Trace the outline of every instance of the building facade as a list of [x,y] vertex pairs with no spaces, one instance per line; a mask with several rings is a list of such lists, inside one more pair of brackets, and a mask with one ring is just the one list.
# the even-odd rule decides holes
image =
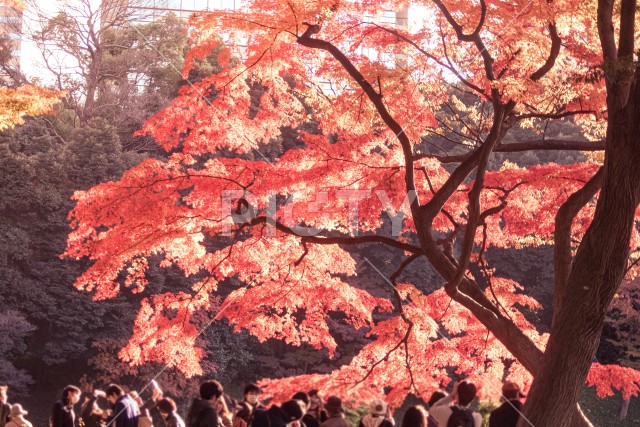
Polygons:
[[2,66],[0,68],[0,81],[3,83],[8,83],[12,73],[20,71],[20,64],[22,41],[22,23],[23,17],[21,12],[12,7],[8,6],[5,2],[0,0],[0,61]]

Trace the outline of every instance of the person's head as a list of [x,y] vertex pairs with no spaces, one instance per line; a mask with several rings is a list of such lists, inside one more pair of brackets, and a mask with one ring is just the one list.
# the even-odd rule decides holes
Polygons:
[[310,402],[310,397],[308,393],[301,391],[300,391],[296,393],[292,396],[293,401],[294,400],[299,400],[303,402],[305,407],[305,410],[309,408]]
[[420,405],[416,405],[411,407],[406,411],[402,421],[402,427],[427,427],[427,413],[424,407]]
[[62,399],[64,403],[74,405],[80,400],[81,390],[77,387],[72,385],[68,385],[63,389],[62,394]]
[[201,399],[214,403],[222,396],[223,392],[223,387],[218,381],[214,380],[207,380],[200,385],[200,389],[199,391]]
[[8,386],[4,385],[1,385],[0,388],[0,402],[5,403],[7,402],[8,390]]
[[261,389],[255,384],[252,383],[245,386],[244,391],[244,400],[253,405],[255,405],[258,401],[259,396],[261,392]]
[[374,400],[370,402],[369,406],[370,414],[374,416],[382,416],[386,415],[387,410],[387,406],[386,402],[381,399],[374,399]]
[[517,383],[513,382],[505,382],[502,387],[502,396],[507,400],[516,400],[521,398],[526,397],[521,391]]
[[124,390],[118,385],[116,384],[111,384],[107,387],[106,392],[106,397],[108,401],[112,404],[115,404],[119,398],[125,394]]
[[21,417],[28,414],[28,412],[24,410],[20,404],[13,404],[11,407],[9,415],[10,418],[16,418]]
[[427,404],[430,409],[437,401],[447,396],[447,393],[443,391],[439,390],[436,390],[431,396]]
[[177,406],[173,399],[169,398],[163,398],[158,401],[156,405],[157,409],[161,414],[163,418],[166,418],[177,410]]
[[324,406],[325,409],[331,417],[332,416],[338,414],[342,412],[343,412],[342,404],[342,400],[337,396],[333,395],[328,397],[326,404]]
[[473,401],[476,396],[477,389],[475,385],[468,381],[461,381],[457,387],[457,401],[459,405],[465,407],[469,405]]
[[298,400],[290,400],[285,402],[281,405],[281,409],[288,415],[290,419],[286,422],[288,423],[297,420],[301,419],[305,414],[304,403]]

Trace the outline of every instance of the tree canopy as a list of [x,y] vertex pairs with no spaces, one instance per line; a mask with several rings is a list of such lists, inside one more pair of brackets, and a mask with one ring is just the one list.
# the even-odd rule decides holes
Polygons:
[[[94,260],[75,285],[100,300],[116,297],[123,286],[144,294],[150,257],[160,254],[162,267],[176,266],[198,280],[192,287],[143,298],[133,334],[119,356],[135,365],[151,360],[177,367],[189,375],[201,374],[200,330],[223,317],[262,340],[277,338],[295,345],[307,344],[337,354],[336,326],[366,331],[371,340],[349,363],[331,373],[267,381],[276,398],[284,398],[302,384],[336,392],[355,402],[386,391],[389,403],[397,408],[409,393],[424,395],[449,382],[450,368],[483,384],[483,393],[495,396],[504,377],[528,386],[557,359],[544,346],[558,336],[568,340],[564,321],[573,314],[593,318],[573,339],[586,342],[571,381],[596,385],[601,395],[616,387],[626,396],[639,393],[640,373],[630,368],[592,364],[605,310],[624,274],[635,275],[635,264],[627,269],[629,248],[639,246],[633,215],[638,196],[629,197],[613,250],[592,240],[592,221],[599,225],[604,212],[617,212],[607,200],[616,175],[611,148],[612,93],[630,92],[628,43],[636,37],[633,25],[621,13],[614,27],[613,6],[606,2],[470,2],[437,0],[411,3],[420,17],[406,26],[384,21],[385,12],[407,6],[401,2],[334,2],[270,1],[249,2],[245,11],[204,13],[191,19],[193,47],[182,75],[187,78],[194,60],[206,57],[223,42],[226,47],[216,52],[223,71],[183,86],[174,102],[144,124],[141,134],[150,135],[169,153],[167,160],[147,159],[117,180],[77,192],[65,256]],[[490,247],[517,248],[544,244],[556,245],[554,321],[550,335],[538,332],[525,314],[539,306],[516,281],[494,274],[483,253]],[[523,167],[507,162],[494,169],[488,167],[492,153],[538,150],[605,150],[605,168],[596,160],[572,164],[551,164]],[[545,133],[550,121],[570,119],[581,125],[590,140],[548,139]],[[402,260],[377,265],[352,251],[361,245],[395,248]],[[576,268],[593,259],[581,243],[583,237],[612,257],[594,264],[593,282],[583,283]],[[437,283],[404,280],[407,268],[426,259],[442,279]],[[620,60],[603,61],[602,46],[614,29],[620,32]],[[573,393],[541,425],[560,425],[551,420],[572,418]],[[271,156],[269,147],[294,131],[299,145]],[[357,281],[361,269],[380,271],[377,287]],[[511,137],[518,128],[530,128],[539,137],[523,141]],[[597,28],[602,11],[609,11],[610,27]],[[616,260],[609,276],[603,273],[606,261]],[[637,171],[623,161],[632,179]],[[221,302],[217,292],[230,285]],[[606,197],[594,198],[601,186]]]

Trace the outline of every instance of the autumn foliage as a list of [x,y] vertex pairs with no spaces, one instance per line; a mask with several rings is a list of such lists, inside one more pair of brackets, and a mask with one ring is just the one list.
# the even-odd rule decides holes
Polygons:
[[24,123],[24,117],[46,114],[52,111],[52,107],[59,102],[62,95],[58,92],[35,86],[28,85],[24,85],[17,88],[0,87],[0,130],[4,130],[11,127]]
[[[78,289],[94,292],[96,299],[114,298],[125,287],[145,294],[148,261],[160,254],[162,267],[176,266],[195,281],[191,289],[145,296],[129,343],[120,352],[120,357],[133,364],[155,361],[177,367],[189,375],[201,375],[199,337],[201,329],[223,317],[263,341],[275,337],[295,346],[305,344],[333,355],[340,350],[331,325],[337,312],[340,324],[366,332],[370,340],[350,362],[331,373],[264,381],[269,393],[282,400],[298,389],[320,388],[357,403],[388,390],[387,399],[396,408],[410,392],[424,397],[450,381],[449,368],[479,382],[484,396],[497,398],[501,380],[512,380],[529,387],[531,363],[512,353],[513,346],[468,309],[469,299],[486,308],[503,324],[522,332],[521,339],[541,354],[547,339],[523,314],[540,307],[516,281],[495,275],[482,254],[490,247],[517,248],[553,243],[557,210],[599,170],[599,163],[549,164],[525,168],[506,162],[500,168],[486,169],[489,152],[555,148],[543,136],[546,121],[574,116],[594,142],[565,141],[575,149],[597,150],[606,114],[604,81],[592,77],[601,59],[592,2],[557,1],[507,2],[414,2],[422,16],[406,28],[380,21],[384,11],[403,8],[401,3],[251,1],[244,11],[207,13],[193,18],[191,61],[204,58],[224,40],[218,59],[226,69],[183,88],[170,106],[147,122],[141,133],[151,135],[168,153],[167,160],[149,159],[125,173],[121,179],[76,193],[66,256],[94,260],[77,282]],[[377,266],[383,273],[374,287],[357,282],[360,270],[373,267],[354,258],[353,247],[363,244],[389,246],[405,257],[401,265]],[[614,387],[627,396],[640,392],[639,372],[629,368],[594,364],[587,380],[604,396]],[[442,283],[404,282],[401,274],[410,262],[424,262],[425,256],[444,278]],[[442,286],[453,283],[460,247],[465,229],[472,231],[469,259],[482,273],[461,269],[459,292]],[[595,198],[577,213],[570,231],[574,249],[592,220]],[[288,130],[295,129],[298,147],[268,158],[263,153]],[[529,128],[542,136],[536,141],[508,141],[510,129]],[[448,153],[437,137],[457,134],[455,153]],[[218,289],[231,283],[233,290],[221,299]],[[254,86],[263,88],[258,101],[251,96]],[[478,205],[473,209],[473,191],[478,191]]]

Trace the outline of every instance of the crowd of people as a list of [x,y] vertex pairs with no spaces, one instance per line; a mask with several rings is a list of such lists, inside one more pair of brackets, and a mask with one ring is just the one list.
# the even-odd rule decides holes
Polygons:
[[[152,411],[157,411],[163,420],[165,427],[353,427],[345,418],[342,398],[331,395],[324,401],[317,390],[296,392],[288,401],[267,407],[260,402],[261,389],[255,384],[246,385],[242,401],[235,401],[225,394],[223,387],[217,380],[207,380],[200,385],[199,396],[192,401],[185,418],[179,415],[175,401],[164,394],[156,382],[152,381],[152,393],[146,401],[136,392],[127,392],[117,384],[110,385],[104,390],[95,390],[91,393],[82,393],[78,387],[70,385],[63,389],[60,399],[52,407],[49,427],[153,427]],[[409,408],[404,415],[401,427],[482,427],[482,416],[470,407],[476,397],[476,386],[467,380],[456,383],[451,394],[441,391],[434,392],[426,405],[416,405]],[[502,387],[503,404],[491,413],[488,427],[515,427],[521,413],[523,396],[517,383],[507,382]],[[11,405],[7,402],[8,386],[0,386],[0,427],[33,427],[25,417],[29,413],[18,403]],[[369,405],[369,412],[361,418],[358,427],[395,427],[395,422],[384,399],[374,399]],[[108,402],[110,409],[105,409],[100,405],[101,400]]]

